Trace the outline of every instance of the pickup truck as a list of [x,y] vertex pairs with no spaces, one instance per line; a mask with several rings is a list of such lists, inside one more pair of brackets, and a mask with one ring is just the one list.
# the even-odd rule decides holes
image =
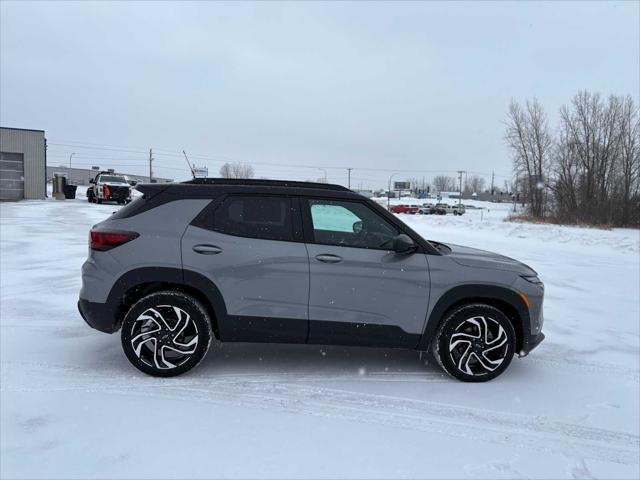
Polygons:
[[131,186],[124,176],[107,171],[105,172],[99,172],[96,177],[90,180],[90,185],[87,191],[87,200],[91,203],[102,203],[106,201],[112,201],[120,204],[129,203],[131,200]]
[[445,203],[439,203],[435,205],[435,213],[441,215],[445,215],[449,213],[456,215],[462,215],[466,212],[464,205],[458,204],[453,205],[449,205]]
[[404,204],[402,205],[395,205],[390,207],[390,212],[395,213],[403,213],[414,214],[418,213],[419,209],[419,206],[409,205]]

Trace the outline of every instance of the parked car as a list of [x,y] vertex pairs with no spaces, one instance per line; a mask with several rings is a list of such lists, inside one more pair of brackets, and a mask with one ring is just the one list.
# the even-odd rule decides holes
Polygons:
[[431,203],[425,203],[419,208],[418,213],[419,214],[427,215],[428,214],[434,214],[435,212],[435,205]]
[[414,214],[418,213],[419,207],[420,206],[415,206],[404,204],[402,205],[395,205],[390,207],[390,211],[393,213],[403,213]]
[[441,215],[451,214],[456,215],[462,215],[466,212],[464,205],[458,204],[451,205],[444,203],[439,203],[435,205],[435,213]]
[[87,201],[95,203],[102,203],[106,201],[113,201],[121,204],[131,202],[131,186],[124,176],[115,174],[107,171],[98,173],[95,178],[90,180],[90,185],[87,190]]
[[493,253],[425,239],[377,203],[338,185],[260,180],[198,179],[182,183],[137,185],[142,195],[90,229],[89,256],[82,268],[82,284],[78,306],[83,319],[95,329],[108,333],[119,332],[126,358],[138,369],[150,375],[167,377],[184,373],[201,363],[214,338],[221,342],[270,342],[403,348],[426,352],[451,376],[463,381],[478,382],[494,379],[506,369],[515,353],[524,357],[544,339],[542,310],[544,287],[533,269],[515,260]]

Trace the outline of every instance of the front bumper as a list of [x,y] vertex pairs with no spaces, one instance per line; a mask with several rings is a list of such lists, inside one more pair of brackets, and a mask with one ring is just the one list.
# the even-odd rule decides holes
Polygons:
[[112,186],[108,187],[108,191],[109,195],[108,196],[104,195],[104,188],[103,191],[103,200],[108,201],[118,201],[116,202],[126,201],[131,199],[131,192],[129,188],[125,187]]
[[536,335],[531,335],[526,338],[521,351],[517,353],[520,358],[526,356],[542,342],[545,338],[545,334],[541,332]]
[[82,317],[89,326],[104,333],[113,333],[118,330],[119,326],[117,322],[116,309],[112,308],[108,303],[91,302],[87,300],[80,298],[78,302],[78,309]]

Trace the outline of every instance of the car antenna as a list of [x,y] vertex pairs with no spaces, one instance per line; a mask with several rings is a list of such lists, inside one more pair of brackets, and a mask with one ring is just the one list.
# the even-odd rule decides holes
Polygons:
[[184,149],[183,152],[184,155],[192,175],[193,179],[195,179],[195,173],[189,161],[186,153]]

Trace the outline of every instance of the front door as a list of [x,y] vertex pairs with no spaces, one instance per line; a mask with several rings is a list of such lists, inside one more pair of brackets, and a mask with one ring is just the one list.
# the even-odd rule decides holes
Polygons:
[[398,254],[392,250],[393,238],[402,232],[364,202],[339,200],[307,199],[303,203],[305,221],[312,224],[306,230],[306,239],[310,265],[309,328],[309,343],[327,343],[414,348],[423,332],[429,298],[429,278],[427,261],[424,253]]
[[297,200],[283,196],[253,195],[229,195],[211,212],[205,211],[197,226],[189,225],[182,239],[183,269],[206,276],[220,292],[226,311],[218,320],[220,340],[226,341],[256,341],[305,343],[308,331],[309,262],[299,225],[299,214],[296,208]]

